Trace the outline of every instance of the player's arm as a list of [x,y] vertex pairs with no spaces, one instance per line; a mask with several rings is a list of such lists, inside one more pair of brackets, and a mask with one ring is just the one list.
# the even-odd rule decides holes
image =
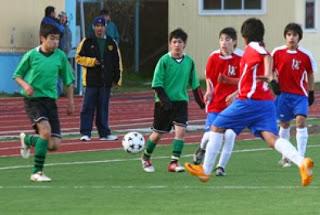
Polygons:
[[90,57],[86,56],[86,52],[85,47],[86,38],[84,38],[80,43],[77,48],[75,59],[78,64],[85,67],[93,67],[97,65],[100,65],[100,62],[95,58]]
[[314,102],[314,75],[312,71],[310,74],[309,72],[307,76],[308,80],[308,85],[309,89],[307,90],[309,90],[308,95],[308,102],[310,107]]
[[20,77],[16,76],[18,77],[15,77],[15,81],[22,87],[28,96],[32,96],[33,94],[33,89],[31,85],[30,85],[26,82]]
[[153,87],[153,88],[158,96],[162,105],[165,110],[169,110],[172,109],[172,102],[170,100],[163,87],[157,86],[159,87]]
[[231,94],[228,95],[225,100],[228,105],[230,105],[235,99],[238,93],[238,90],[235,91]]
[[200,87],[196,87],[198,88],[192,90],[195,100],[201,109],[204,109],[205,107],[204,97],[202,91]]
[[72,115],[73,114],[75,109],[74,104],[74,89],[73,84],[71,84],[67,86],[65,91],[66,93],[66,95],[68,99],[67,113],[68,115]]
[[233,85],[237,85],[239,81],[239,78],[235,78],[229,77],[227,75],[220,73],[218,77],[218,82],[221,83]]

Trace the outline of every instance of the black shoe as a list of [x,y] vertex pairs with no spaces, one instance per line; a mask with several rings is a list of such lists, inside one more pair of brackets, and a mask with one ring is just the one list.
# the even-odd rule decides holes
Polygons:
[[216,176],[225,176],[226,174],[224,168],[220,167],[217,167],[215,170]]
[[202,163],[205,155],[205,149],[202,149],[200,146],[196,151],[193,156],[193,163],[196,165],[198,165]]

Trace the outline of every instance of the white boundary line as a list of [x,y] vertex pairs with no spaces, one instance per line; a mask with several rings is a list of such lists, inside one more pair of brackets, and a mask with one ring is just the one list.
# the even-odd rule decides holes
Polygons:
[[[134,161],[138,161],[141,159],[139,158],[134,158],[130,159],[112,159],[108,160],[92,161],[83,161],[67,162],[55,163],[51,163],[45,164],[46,167],[53,166],[64,166],[75,165],[92,164],[111,163],[121,162]],[[237,153],[254,152],[266,151],[270,151],[273,149],[269,148],[256,148],[254,149],[247,149],[237,150],[233,151],[233,153]],[[31,165],[17,165],[13,166],[8,166],[0,167],[0,171],[5,170],[22,169],[26,168],[30,168],[33,166]],[[153,160],[167,159],[170,157],[168,156],[156,156],[158,157],[153,157]],[[320,145],[312,145],[308,147],[311,148],[315,148],[320,147]],[[194,155],[192,154],[188,154],[183,156],[181,157],[191,157]]]
[[[102,189],[111,190],[109,189],[120,190],[124,189],[127,190],[139,190],[143,189],[150,190],[159,190],[163,189],[178,190],[192,190],[190,189],[199,190],[289,190],[306,189],[301,186],[249,186],[241,185],[211,186],[173,186],[161,185],[139,186],[133,185],[117,186],[109,185],[111,186],[95,185],[91,185],[93,186],[87,185],[64,186],[44,185],[24,185],[20,186],[0,186],[0,190],[9,189],[66,189],[73,189],[77,190],[86,189],[91,189],[89,190],[96,189],[100,190]],[[311,185],[307,189],[312,189],[316,190],[320,188],[319,186],[315,186]]]

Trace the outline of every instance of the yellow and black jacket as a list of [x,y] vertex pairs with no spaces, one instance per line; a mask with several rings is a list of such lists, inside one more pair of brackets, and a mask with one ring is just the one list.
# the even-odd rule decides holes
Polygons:
[[[100,54],[98,43],[96,38],[84,38],[81,42],[77,48],[76,57],[76,62],[82,66],[82,74],[83,86],[88,87],[100,87],[104,86],[108,87],[112,87],[113,84],[117,84],[120,78],[119,57],[119,53],[118,48],[116,44],[113,39],[107,36],[106,39],[106,43],[104,52],[103,59],[101,59]],[[97,66],[96,64],[97,59],[101,63]]]

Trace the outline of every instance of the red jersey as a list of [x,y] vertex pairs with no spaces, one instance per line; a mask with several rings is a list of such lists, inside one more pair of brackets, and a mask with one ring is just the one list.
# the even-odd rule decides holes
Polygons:
[[288,50],[287,46],[281,46],[274,49],[272,53],[274,64],[274,69],[277,73],[280,87],[280,90],[283,92],[295,94],[308,96],[308,91],[307,74],[309,74],[316,71],[316,63],[310,52],[300,47],[295,50]]
[[267,83],[263,81],[257,80],[257,76],[265,76],[264,61],[264,57],[269,54],[264,47],[263,47],[257,42],[250,42],[247,46],[244,52],[240,65],[241,77],[238,86],[239,93],[238,96],[239,99],[244,99],[267,100],[273,100],[273,96],[269,88]]
[[220,50],[215,50],[217,51],[212,52],[208,59],[206,67],[206,79],[209,80],[210,86],[213,91],[213,96],[210,102],[207,107],[207,112],[220,112],[226,108],[227,104],[225,100],[227,96],[237,90],[237,85],[233,85],[224,83],[219,83],[218,78],[219,74],[223,74],[231,78],[240,78],[240,62],[242,54],[241,50],[238,49],[228,56],[224,56],[220,54]]

